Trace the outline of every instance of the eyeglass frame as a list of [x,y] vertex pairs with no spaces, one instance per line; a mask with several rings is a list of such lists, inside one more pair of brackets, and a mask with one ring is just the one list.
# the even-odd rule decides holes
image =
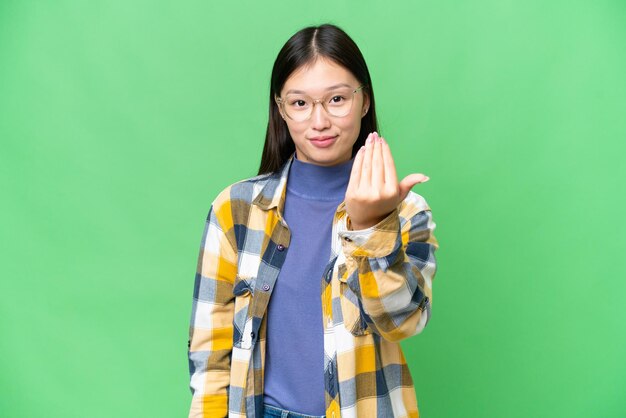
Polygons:
[[[318,103],[320,103],[328,116],[332,117],[341,118],[345,117],[349,115],[352,108],[352,106],[346,115],[340,116],[336,116],[331,114],[326,107],[325,102],[321,101],[326,97],[315,99],[308,95],[305,95],[312,99],[312,106],[311,111],[308,117],[301,120],[297,120],[293,118],[285,111],[284,106],[284,99],[281,97],[276,97],[275,99],[280,106],[284,114],[292,120],[296,122],[303,122],[308,120],[312,117],[315,106]],[[353,97],[359,91],[366,88],[367,84],[363,84],[356,88],[352,91]]]

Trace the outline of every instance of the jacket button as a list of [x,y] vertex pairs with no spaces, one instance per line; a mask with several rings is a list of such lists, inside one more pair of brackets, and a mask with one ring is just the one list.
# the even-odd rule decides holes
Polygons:
[[268,291],[270,290],[270,286],[268,284],[264,284],[262,287],[262,288],[264,291]]
[[279,252],[280,251],[283,251],[285,248],[282,244],[278,244],[277,248]]

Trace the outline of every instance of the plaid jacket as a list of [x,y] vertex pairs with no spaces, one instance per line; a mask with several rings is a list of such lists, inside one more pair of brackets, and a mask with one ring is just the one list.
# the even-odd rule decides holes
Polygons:
[[[319,285],[323,316],[325,362],[324,369],[326,417],[419,417],[418,408],[412,380],[399,341],[422,331],[430,318],[432,298],[432,282],[436,269],[434,252],[439,247],[433,232],[435,227],[428,204],[421,195],[411,192],[391,214],[376,225],[364,230],[350,230],[344,201],[338,206],[333,223],[331,256]],[[188,351],[192,398],[189,417],[262,417],[266,332],[266,311],[276,279],[289,249],[290,232],[283,216],[287,177],[294,154],[276,173],[261,175],[240,181],[225,188],[212,203],[204,229],[195,279]]]

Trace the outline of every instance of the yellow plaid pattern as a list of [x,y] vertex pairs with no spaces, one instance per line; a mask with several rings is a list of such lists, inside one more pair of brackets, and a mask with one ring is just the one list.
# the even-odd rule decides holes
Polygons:
[[[412,378],[398,342],[421,332],[429,321],[432,301],[432,283],[436,270],[435,251],[440,246],[433,233],[435,226],[428,203],[419,195],[411,191],[401,204],[381,222],[365,230],[351,231],[344,201],[338,206],[333,223],[332,257],[320,279],[325,358],[326,416],[330,418],[375,417],[418,417],[419,413]],[[294,153],[280,170],[240,181],[225,188],[212,203],[203,233],[195,280],[188,350],[192,398],[189,417],[262,417],[266,331],[265,312],[278,274],[288,252],[290,232],[282,216],[289,168],[294,158]]]

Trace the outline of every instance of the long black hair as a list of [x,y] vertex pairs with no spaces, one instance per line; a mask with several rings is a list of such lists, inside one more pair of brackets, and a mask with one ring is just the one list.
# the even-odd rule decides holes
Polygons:
[[286,81],[292,73],[304,65],[310,64],[320,57],[326,58],[342,66],[353,74],[356,79],[365,86],[362,92],[369,97],[370,102],[368,111],[361,121],[360,132],[352,150],[352,158],[364,143],[369,132],[378,131],[373,87],[368,69],[362,54],[353,40],[340,28],[331,24],[322,25],[303,28],[292,36],[281,49],[274,63],[272,72],[269,99],[269,118],[264,147],[258,175],[277,171],[288,159],[295,150],[295,145],[290,134],[286,123],[282,118],[274,98],[279,95]]

